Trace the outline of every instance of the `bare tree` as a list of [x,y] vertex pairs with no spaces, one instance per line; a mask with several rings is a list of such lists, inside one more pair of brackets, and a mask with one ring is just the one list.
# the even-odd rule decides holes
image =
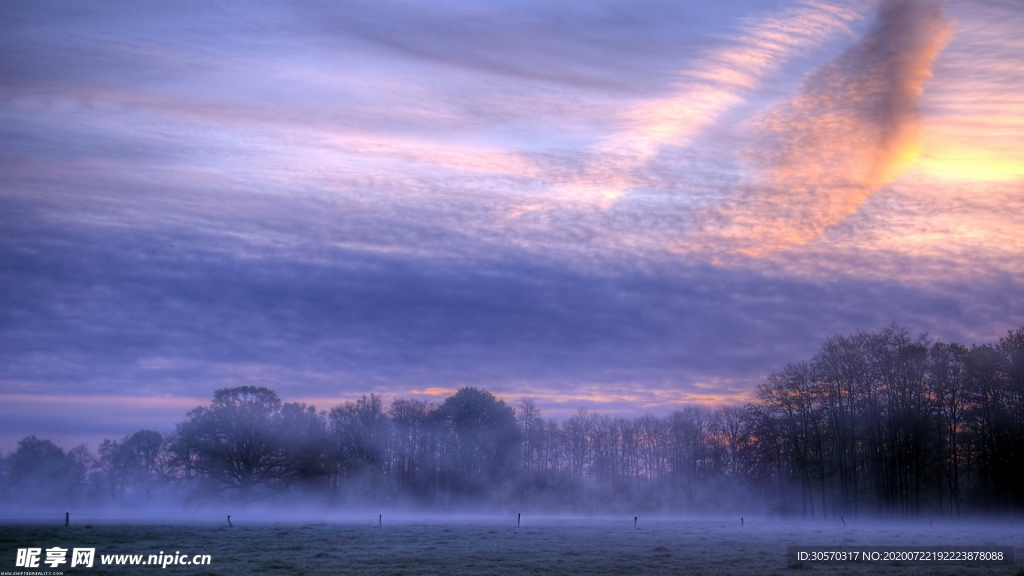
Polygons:
[[824,435],[822,414],[818,406],[818,396],[810,364],[787,364],[781,371],[770,374],[766,382],[759,387],[758,394],[769,414],[776,419],[784,440],[791,469],[801,483],[801,510],[804,515],[816,516],[815,493],[820,496],[821,514],[826,514],[826,491],[823,465]]
[[432,413],[436,408],[420,400],[396,399],[389,408],[389,412],[393,437],[393,472],[400,497],[406,494],[425,501],[430,495],[435,494],[438,470],[435,446],[437,433],[433,421]]
[[862,439],[864,434],[862,422],[873,417],[868,405],[873,383],[876,381],[875,368],[870,357],[872,336],[860,333],[852,336],[833,336],[825,340],[820,351],[813,360],[813,369],[821,398],[821,405],[829,439],[826,458],[827,474],[836,479],[838,486],[838,495],[833,504],[833,511],[848,518],[859,514],[859,503],[864,454]]
[[876,336],[873,349],[875,364],[877,368],[883,436],[879,438],[881,446],[876,446],[876,471],[878,475],[879,498],[885,513],[900,516],[919,514],[928,470],[928,423],[932,409],[925,386],[928,346],[926,335],[912,337],[906,328],[891,326]]
[[937,342],[932,347],[929,354],[929,376],[931,393],[934,399],[939,427],[939,440],[945,489],[948,493],[949,511],[956,516],[961,516],[962,506],[961,479],[964,462],[964,446],[962,441],[969,403],[968,390],[968,362],[970,350],[961,344],[948,344]]

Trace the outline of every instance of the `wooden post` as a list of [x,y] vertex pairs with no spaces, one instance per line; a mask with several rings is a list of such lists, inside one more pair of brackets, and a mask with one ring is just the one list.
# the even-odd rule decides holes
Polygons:
[[517,516],[517,528],[521,527],[521,514],[520,512]]
[[741,526],[742,528],[745,524],[744,518],[742,516],[741,518]]
[[382,514],[379,514],[379,527],[382,527]]
[[637,526],[638,517],[635,516],[634,519],[634,528],[638,527]]
[[69,512],[66,512],[65,517],[65,526],[68,527],[69,525]]

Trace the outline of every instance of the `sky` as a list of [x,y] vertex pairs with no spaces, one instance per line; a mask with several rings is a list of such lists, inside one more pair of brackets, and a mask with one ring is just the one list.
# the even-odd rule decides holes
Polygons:
[[144,428],[167,433],[220,388],[254,384],[323,410],[370,393],[438,402],[462,386],[484,387],[512,405],[529,396],[547,417],[564,418],[581,408],[618,415],[663,414],[687,404],[747,403],[767,373],[813,356],[824,337],[899,325],[937,340],[985,344],[1024,324],[1024,4],[1013,0],[755,0],[723,2],[660,0],[534,0],[154,3],[10,0],[0,4],[0,454],[31,433],[66,446],[122,437]]

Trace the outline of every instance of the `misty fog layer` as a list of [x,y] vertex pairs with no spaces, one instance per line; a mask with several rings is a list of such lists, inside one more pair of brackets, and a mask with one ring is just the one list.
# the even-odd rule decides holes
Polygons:
[[196,511],[215,503],[258,506],[311,504],[321,511],[408,509],[478,512],[502,510],[588,513],[647,512],[772,514],[808,517],[1013,515],[1024,503],[1024,328],[1009,332],[998,343],[972,346],[937,342],[893,325],[881,332],[828,337],[812,360],[787,365],[768,376],[758,389],[759,401],[745,406],[686,407],[666,416],[615,417],[582,410],[563,422],[545,418],[531,399],[521,399],[514,408],[484,390],[465,387],[439,404],[400,398],[387,405],[375,394],[321,412],[305,404],[283,402],[272,389],[248,386],[217,390],[210,404],[188,412],[171,435],[143,429],[119,440],[105,440],[94,455],[84,445],[67,451],[44,439],[28,436],[1,462],[4,512],[113,507]]

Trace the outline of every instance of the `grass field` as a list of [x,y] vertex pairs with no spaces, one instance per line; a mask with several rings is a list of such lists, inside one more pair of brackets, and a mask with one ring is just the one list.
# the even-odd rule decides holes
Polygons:
[[[405,574],[409,575],[458,574],[708,574],[847,574],[1024,575],[1024,526],[1001,522],[953,526],[937,522],[886,524],[778,521],[748,518],[741,528],[739,519],[696,519],[640,518],[635,529],[632,518],[542,518],[525,516],[517,529],[515,517],[457,519],[393,518],[386,515],[381,527],[375,514],[363,520],[274,522],[268,517],[233,517],[234,528],[219,520],[136,524],[84,519],[64,528],[62,517],[52,525],[6,520],[0,527],[0,573],[16,570],[16,549],[29,547],[46,548],[96,548],[94,568],[59,566],[53,571],[86,574]],[[936,566],[899,566],[888,564],[787,567],[787,545],[866,546],[915,546],[988,545],[1015,546],[1017,558],[1014,566],[967,566],[959,563]],[[168,555],[179,552],[187,556],[210,554],[209,566],[101,565],[101,556],[116,555]],[[41,564],[40,572],[52,569]]]

